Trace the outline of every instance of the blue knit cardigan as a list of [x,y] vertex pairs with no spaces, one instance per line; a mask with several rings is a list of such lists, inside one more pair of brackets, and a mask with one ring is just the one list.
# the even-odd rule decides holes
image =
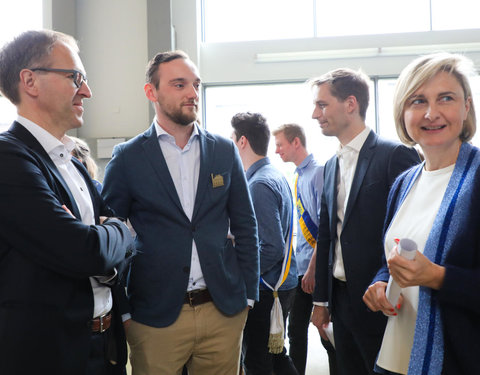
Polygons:
[[[465,142],[461,147],[456,164],[426,243],[423,254],[433,262],[446,268],[444,281],[440,290],[436,291],[426,287],[420,287],[418,311],[413,346],[410,358],[408,374],[436,375],[445,374],[480,374],[480,150]],[[397,178],[389,194],[385,228],[386,232],[395,214],[423,169],[424,163],[410,169]],[[383,265],[372,282],[388,280],[389,274],[385,259]]]

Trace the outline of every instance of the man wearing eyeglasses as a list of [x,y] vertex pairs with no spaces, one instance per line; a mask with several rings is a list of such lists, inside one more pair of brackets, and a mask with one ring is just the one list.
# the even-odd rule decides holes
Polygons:
[[24,32],[0,50],[0,90],[17,108],[18,117],[8,131],[0,135],[0,373],[22,375],[40,374],[59,375],[119,375],[125,373],[126,349],[122,322],[116,296],[123,270],[133,251],[133,243],[129,230],[119,219],[112,217],[112,211],[104,204],[83,165],[69,155],[75,144],[65,135],[68,130],[79,128],[83,122],[83,100],[91,97],[76,43],[71,36],[46,30]]

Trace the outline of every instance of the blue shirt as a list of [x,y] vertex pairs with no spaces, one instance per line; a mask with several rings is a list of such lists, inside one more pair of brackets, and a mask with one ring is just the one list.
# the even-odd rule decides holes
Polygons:
[[[298,173],[297,191],[301,196],[304,208],[309,214],[314,224],[318,227],[319,223],[321,204],[321,198],[324,180],[323,175],[324,168],[314,159],[312,154],[309,154],[296,169],[295,173]],[[298,276],[304,275],[307,269],[314,250],[306,240],[297,221],[297,234],[296,259]]]
[[[257,220],[260,251],[260,276],[274,288],[280,275],[285,252],[285,243],[287,239],[291,218],[293,214],[292,210],[293,204],[291,191],[287,181],[281,172],[271,165],[269,158],[266,157],[254,163],[247,171],[246,175]],[[287,290],[295,288],[297,283],[295,255],[292,253],[291,267],[287,278],[278,290]],[[261,284],[260,289],[268,289]]]

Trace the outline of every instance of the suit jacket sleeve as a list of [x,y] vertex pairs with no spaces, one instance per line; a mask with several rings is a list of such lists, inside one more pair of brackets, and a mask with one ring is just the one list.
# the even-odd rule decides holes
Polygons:
[[114,220],[104,225],[86,225],[66,212],[62,207],[63,201],[58,195],[58,187],[55,180],[39,156],[22,145],[3,138],[0,142],[0,197],[0,213],[0,235],[4,242],[0,257],[13,249],[32,261],[54,271],[70,277],[84,278],[90,276],[111,274],[112,268],[123,260],[127,248],[133,245],[128,229],[120,222]]
[[409,169],[413,166],[418,164],[420,160],[418,153],[414,148],[407,147],[403,145],[399,145],[389,154],[388,175],[388,182],[390,187],[392,186],[396,178],[403,172]]
[[328,285],[329,263],[330,242],[332,241],[330,229],[330,220],[325,193],[325,185],[322,190],[320,216],[316,254],[315,283],[315,289],[313,295],[313,300],[316,302],[328,302]]

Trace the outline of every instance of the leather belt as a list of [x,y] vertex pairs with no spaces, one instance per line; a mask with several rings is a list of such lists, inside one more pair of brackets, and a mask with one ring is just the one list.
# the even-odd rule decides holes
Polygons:
[[212,298],[208,290],[209,289],[203,289],[201,290],[196,290],[188,292],[185,294],[184,301],[185,304],[188,304],[193,307],[199,305],[212,301]]
[[103,315],[93,319],[92,318],[91,325],[92,332],[97,333],[102,333],[109,329],[111,322],[112,317],[111,312],[108,313]]

